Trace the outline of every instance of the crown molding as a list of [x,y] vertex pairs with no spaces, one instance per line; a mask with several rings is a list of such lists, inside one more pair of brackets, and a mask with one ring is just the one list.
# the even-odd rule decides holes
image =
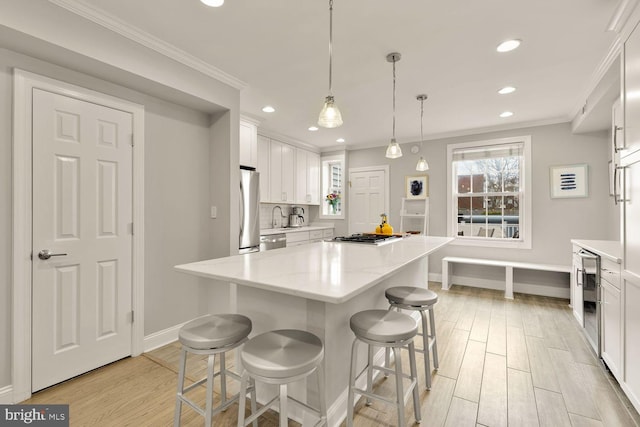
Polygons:
[[132,41],[155,51],[186,66],[228,85],[238,90],[242,90],[248,86],[245,82],[184,51],[142,30],[123,21],[116,17],[81,0],[47,0],[51,3],[97,24]]
[[607,31],[614,31],[619,34],[627,23],[634,9],[638,3],[638,0],[622,0],[618,5],[607,26]]

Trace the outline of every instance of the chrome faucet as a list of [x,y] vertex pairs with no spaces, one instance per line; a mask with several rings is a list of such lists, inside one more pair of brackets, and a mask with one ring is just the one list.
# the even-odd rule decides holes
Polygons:
[[277,205],[273,207],[272,212],[272,228],[276,228],[275,211],[275,210],[277,207],[280,211],[280,225],[282,225],[282,218],[285,218],[284,214],[283,216],[282,208],[278,205]]

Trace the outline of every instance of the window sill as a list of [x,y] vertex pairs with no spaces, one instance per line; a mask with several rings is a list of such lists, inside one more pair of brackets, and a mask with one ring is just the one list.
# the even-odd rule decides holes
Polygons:
[[334,214],[336,215],[331,214],[329,215],[320,213],[319,215],[319,219],[328,219],[326,220],[335,219],[343,219],[345,218],[344,214]]

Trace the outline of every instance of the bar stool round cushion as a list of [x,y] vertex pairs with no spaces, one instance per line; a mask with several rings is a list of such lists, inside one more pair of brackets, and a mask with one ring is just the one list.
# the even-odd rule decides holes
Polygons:
[[239,342],[249,335],[252,329],[252,325],[251,321],[248,317],[237,314],[216,314],[199,317],[185,324],[179,331],[179,341],[184,345],[191,348],[199,350],[203,350],[219,348]]
[[418,324],[412,317],[406,314],[394,311],[374,309],[359,312],[353,315],[350,320],[350,327],[356,336],[379,342],[394,342],[409,339],[415,336],[418,330]]
[[284,329],[266,332],[251,339],[245,344],[241,353],[241,358],[244,368],[251,374],[269,378],[279,379],[297,376],[308,372],[320,364],[324,355],[324,348],[321,340],[313,334],[305,331]]
[[435,304],[438,299],[438,295],[434,292],[428,289],[416,287],[402,286],[388,288],[385,292],[385,296],[390,302],[400,304],[411,306],[427,306]]

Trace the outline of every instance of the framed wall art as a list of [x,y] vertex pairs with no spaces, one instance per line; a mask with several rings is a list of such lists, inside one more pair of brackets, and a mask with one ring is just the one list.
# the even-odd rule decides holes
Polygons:
[[577,165],[554,166],[550,167],[550,194],[551,198],[579,198],[588,196],[588,164],[575,164]]
[[428,175],[418,175],[414,176],[405,176],[406,199],[425,199],[428,195]]

